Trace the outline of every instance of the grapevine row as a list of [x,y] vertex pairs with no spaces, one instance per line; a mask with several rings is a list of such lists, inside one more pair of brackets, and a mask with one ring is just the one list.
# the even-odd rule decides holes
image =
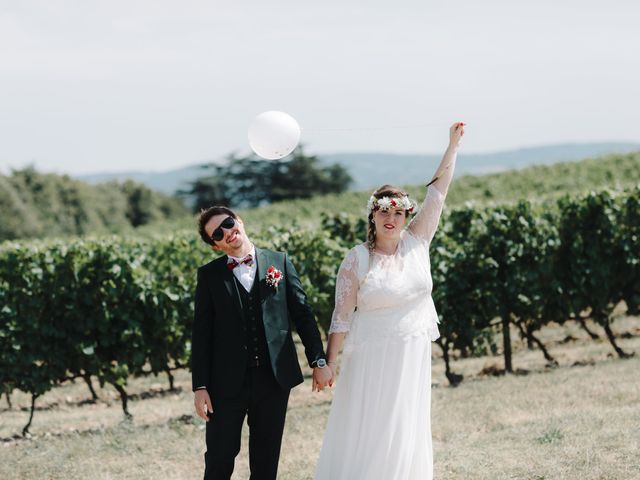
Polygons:
[[[36,399],[55,386],[75,378],[112,384],[121,395],[123,409],[128,416],[126,386],[129,376],[156,374],[189,365],[191,327],[196,268],[214,256],[191,230],[147,238],[109,238],[56,241],[5,242],[0,249],[0,394],[18,389],[32,395],[32,412],[24,434],[30,426]],[[449,357],[454,350],[470,356],[494,345],[495,332],[501,332],[506,371],[512,371],[510,326],[515,326],[528,343],[538,346],[551,364],[555,361],[535,333],[550,322],[583,321],[587,316],[601,325],[612,347],[621,358],[630,355],[619,346],[611,328],[613,307],[624,301],[632,314],[638,314],[640,299],[640,186],[623,192],[605,190],[541,205],[525,201],[497,207],[461,207],[446,211],[431,249],[434,298],[441,320],[441,345],[450,382],[455,385],[462,378],[451,371]],[[365,220],[344,214],[323,216],[320,229],[296,229],[289,226],[272,226],[250,236],[260,246],[289,252],[297,268],[322,330],[327,331],[332,313],[336,271],[347,250],[365,238]]]

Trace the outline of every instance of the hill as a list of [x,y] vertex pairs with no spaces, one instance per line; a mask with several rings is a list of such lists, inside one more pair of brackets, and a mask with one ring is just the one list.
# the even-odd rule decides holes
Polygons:
[[136,227],[166,220],[172,220],[186,216],[188,212],[180,200],[152,190],[143,185],[130,181],[120,183],[114,181],[94,186],[63,175],[40,173],[31,168],[14,171],[10,176],[0,175],[0,241],[20,238],[37,237],[37,238],[95,233],[115,233],[128,231]]
[[[624,153],[640,150],[640,143],[590,143],[588,144],[563,144],[519,149],[493,153],[473,154],[461,153],[458,174],[482,174],[526,167],[536,164],[541,165],[559,162],[574,161],[589,157],[615,153]],[[415,183],[415,179],[424,177],[426,172],[434,171],[441,158],[441,153],[428,155],[422,154],[395,154],[374,152],[364,153],[341,153],[318,155],[326,165],[337,163],[347,168],[348,172],[356,181],[350,188],[354,191],[369,189],[386,182],[388,178],[393,178],[395,183],[404,184]],[[186,187],[188,183],[202,175],[202,164],[161,172],[128,171],[109,173],[100,173],[76,177],[90,183],[130,179],[144,184],[150,188],[169,194]]]
[[[469,201],[479,204],[509,202],[526,198],[541,201],[557,198],[566,194],[575,195],[585,193],[595,189],[608,188],[623,189],[640,183],[640,152],[635,153],[618,154],[572,162],[566,162],[549,165],[538,165],[505,172],[482,175],[463,175],[456,178],[452,184],[447,199],[447,207],[459,206]],[[334,215],[341,213],[363,217],[368,198],[371,192],[367,190],[313,198],[309,200],[295,200],[242,211],[242,215],[252,225],[266,226],[271,225],[281,225],[285,222],[296,222],[302,225],[315,226],[320,224],[323,214]],[[404,187],[415,200],[421,201],[425,193],[424,185],[415,185],[416,178],[427,180],[436,167],[410,179],[411,184]],[[383,181],[389,183],[402,184],[397,173],[387,177]],[[460,157],[457,168],[464,165],[465,159]]]

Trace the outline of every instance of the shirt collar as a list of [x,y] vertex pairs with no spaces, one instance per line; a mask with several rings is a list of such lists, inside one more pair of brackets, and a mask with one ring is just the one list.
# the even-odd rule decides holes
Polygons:
[[[249,252],[250,256],[251,254],[253,259],[255,262],[256,255],[255,251],[255,247],[252,243],[251,251]],[[228,255],[228,257],[234,260],[239,263],[244,257],[236,257]]]

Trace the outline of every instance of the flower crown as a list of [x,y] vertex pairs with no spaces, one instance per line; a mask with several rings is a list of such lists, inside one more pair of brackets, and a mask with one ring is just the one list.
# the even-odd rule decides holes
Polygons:
[[367,213],[369,214],[374,211],[381,210],[388,210],[391,208],[401,208],[406,210],[410,214],[414,214],[416,205],[406,194],[400,197],[391,197],[385,196],[377,199],[373,194],[369,200],[367,206]]

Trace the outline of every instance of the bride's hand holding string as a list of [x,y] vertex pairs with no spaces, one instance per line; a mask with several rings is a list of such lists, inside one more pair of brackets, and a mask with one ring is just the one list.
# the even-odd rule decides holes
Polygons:
[[448,177],[444,184],[444,186],[442,180],[438,186],[441,192],[446,193],[451,177],[452,173],[448,171],[455,159],[462,136],[464,136],[466,124],[465,122],[458,121],[451,125],[449,132],[450,140],[449,145],[438,168],[429,183],[426,185],[427,187],[433,184],[443,176]]
[[467,123],[461,122],[455,122],[450,128],[450,141],[449,146],[453,148],[457,149],[459,145],[461,139],[464,134],[464,129]]

